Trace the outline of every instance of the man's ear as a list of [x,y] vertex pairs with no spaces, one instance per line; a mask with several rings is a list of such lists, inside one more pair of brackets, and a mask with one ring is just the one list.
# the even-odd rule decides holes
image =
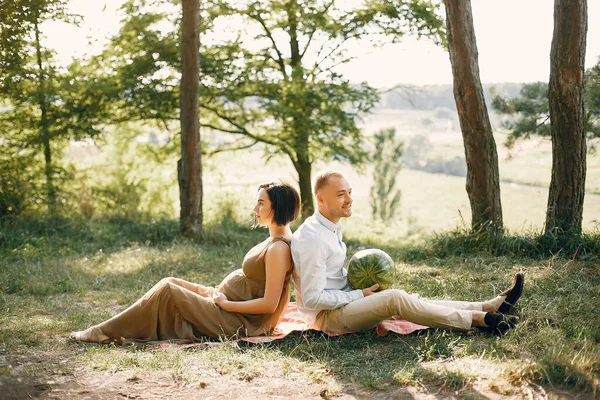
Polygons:
[[323,202],[323,198],[321,194],[319,192],[318,194],[317,192],[316,197],[318,203],[322,203]]

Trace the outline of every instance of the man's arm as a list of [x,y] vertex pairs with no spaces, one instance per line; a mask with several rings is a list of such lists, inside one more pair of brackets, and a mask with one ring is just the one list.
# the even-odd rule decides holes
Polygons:
[[357,290],[347,291],[336,289],[328,289],[327,284],[326,271],[328,255],[326,245],[322,241],[317,238],[307,238],[309,239],[294,240],[292,243],[292,254],[300,279],[300,286],[302,299],[305,307],[309,309],[320,310],[335,309],[363,297],[363,291],[359,289]]

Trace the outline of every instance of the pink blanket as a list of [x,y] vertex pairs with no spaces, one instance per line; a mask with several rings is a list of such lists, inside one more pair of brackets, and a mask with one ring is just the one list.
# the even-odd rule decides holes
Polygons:
[[[298,331],[303,331],[309,329],[302,319],[295,302],[290,302],[278,326],[273,334],[267,336],[245,337],[235,341],[243,341],[251,343],[265,343],[281,339],[293,332]],[[382,321],[373,328],[377,335],[384,336],[390,331],[400,334],[409,334],[418,330],[427,329],[428,327],[412,323],[408,321],[399,319],[392,318]],[[184,343],[174,341],[170,342],[162,342],[154,344],[152,347],[156,346],[161,348],[178,347],[199,346],[211,344],[210,342],[196,343]],[[325,332],[328,336],[337,336],[353,332],[341,332],[339,333]]]
[[[308,329],[307,325],[303,321],[300,313],[295,302],[290,302],[276,330],[272,335],[268,336],[247,337],[240,339],[252,343],[264,343],[283,338],[292,332],[297,331],[302,331]],[[373,329],[379,336],[384,336],[390,331],[400,334],[409,334],[418,330],[427,329],[428,327],[412,323],[405,320],[391,318],[383,321],[376,325]],[[324,332],[329,336],[337,336],[353,332]]]

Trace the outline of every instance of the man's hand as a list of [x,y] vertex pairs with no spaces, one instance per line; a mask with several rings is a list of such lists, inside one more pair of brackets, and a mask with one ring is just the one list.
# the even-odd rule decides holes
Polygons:
[[375,284],[368,288],[362,289],[363,294],[365,297],[371,295],[379,288],[379,284],[377,283],[375,283]]

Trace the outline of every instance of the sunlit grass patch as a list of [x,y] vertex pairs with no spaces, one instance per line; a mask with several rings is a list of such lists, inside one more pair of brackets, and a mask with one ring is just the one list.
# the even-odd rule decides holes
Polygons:
[[494,297],[509,285],[515,272],[522,270],[526,273],[525,290],[516,311],[523,321],[517,328],[501,338],[474,331],[468,333],[428,330],[419,334],[378,336],[370,332],[331,338],[312,332],[295,333],[282,340],[262,345],[236,344],[226,341],[214,346],[186,350],[150,351],[141,346],[136,348],[74,344],[68,340],[69,331],[85,329],[124,309],[164,277],[173,276],[214,286],[229,272],[240,267],[245,251],[268,236],[265,230],[252,231],[234,220],[220,219],[207,226],[205,241],[188,241],[175,235],[155,241],[147,238],[170,229],[143,225],[128,227],[124,221],[94,221],[92,229],[87,224],[61,222],[60,229],[35,227],[31,221],[16,229],[17,237],[0,242],[0,351],[16,354],[62,351],[76,355],[73,365],[107,373],[123,373],[133,380],[142,378],[147,371],[171,378],[181,383],[206,384],[207,376],[245,382],[271,377],[288,378],[303,377],[319,387],[325,397],[340,393],[347,387],[358,387],[375,393],[399,386],[433,386],[445,393],[459,392],[466,396],[478,379],[484,379],[489,390],[508,395],[521,384],[559,385],[576,390],[598,390],[600,386],[600,317],[593,312],[593,305],[600,302],[600,273],[594,259],[575,260],[561,256],[527,258],[513,253],[498,255],[466,248],[445,254],[432,251],[432,241],[416,245],[369,234],[362,237],[346,236],[350,254],[362,247],[383,248],[396,262],[399,277],[393,286],[428,298],[479,301]]
[[217,345],[179,349],[158,350],[150,351],[143,344],[125,348],[113,346],[80,345],[81,351],[78,357],[83,364],[92,369],[112,373],[129,372],[132,377],[143,376],[148,372],[162,372],[169,371],[172,378],[189,383],[203,383],[216,376],[226,376],[237,380],[250,382],[256,378],[291,378],[299,374],[306,376],[314,382],[324,387],[324,391],[330,396],[338,393],[341,387],[325,364],[316,360],[304,361],[285,354],[275,348],[268,348],[260,345],[244,346],[240,347],[235,342],[225,341]]
[[153,371],[167,369],[179,370],[183,367],[186,354],[183,349],[164,351],[152,352],[136,349],[134,346],[129,349],[121,348],[116,348],[112,346],[83,345],[84,349],[80,357],[89,367],[103,371],[107,371],[113,373],[129,370],[140,371]]

